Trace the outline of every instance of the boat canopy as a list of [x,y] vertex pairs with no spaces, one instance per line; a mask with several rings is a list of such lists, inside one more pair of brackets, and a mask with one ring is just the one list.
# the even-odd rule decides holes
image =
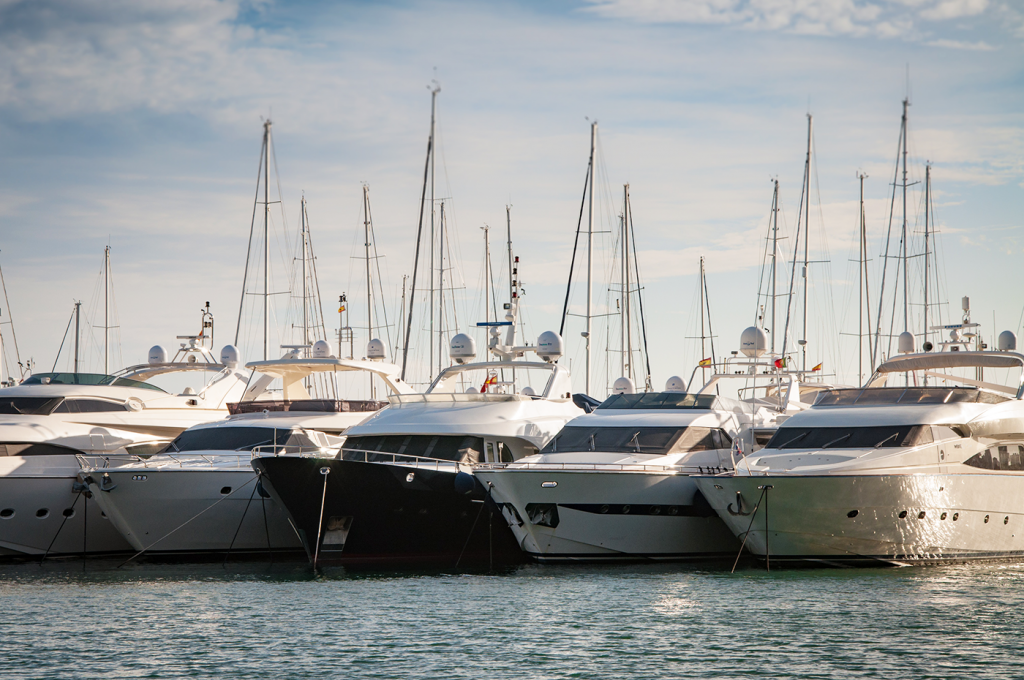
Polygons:
[[968,367],[995,368],[1024,368],[1024,355],[1014,352],[967,351],[963,352],[942,352],[930,354],[916,354],[894,357],[881,364],[876,370],[877,374],[900,373],[917,370],[926,370]]

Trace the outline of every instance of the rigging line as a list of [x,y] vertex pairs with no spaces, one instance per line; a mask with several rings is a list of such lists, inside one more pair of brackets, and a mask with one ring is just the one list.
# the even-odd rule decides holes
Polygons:
[[243,278],[242,294],[239,307],[239,311],[236,326],[235,345],[238,346],[239,342],[241,320],[243,315],[244,307],[249,276],[249,268],[252,250],[253,235],[255,230],[255,221],[258,202],[259,186],[262,175],[263,161],[265,150],[265,144],[261,144],[255,195],[254,194],[253,210],[247,253],[246,263]]
[[73,310],[65,331],[64,338],[63,336],[62,341],[54,362],[51,372],[55,372],[57,363],[67,337],[68,333],[70,329],[70,326],[74,319],[75,313]]
[[[762,322],[758,322],[758,318],[761,304],[762,297],[767,297],[767,294],[762,295],[762,290],[765,285],[765,276],[767,268],[768,250],[768,246],[770,235],[764,239],[764,245],[762,253],[761,267],[759,277],[759,284],[757,298],[755,304],[755,323],[760,326],[763,326],[763,314],[762,317]],[[771,232],[772,219],[775,208],[775,204],[777,195],[776,190],[773,189],[773,194],[772,207],[770,210],[768,220],[768,232]]]
[[433,150],[433,131],[428,140],[427,152],[425,164],[423,185],[421,197],[421,203],[414,261],[414,266],[409,301],[408,320],[406,324],[406,328],[403,346],[403,353],[401,377],[403,381],[407,380],[406,375],[409,344],[409,338],[411,334],[413,313],[414,306],[420,249],[423,227],[423,220],[425,205],[425,197],[430,166],[430,161]]
[[16,363],[20,366],[21,362],[19,350],[12,315],[5,282],[3,276],[2,268],[0,268],[0,288],[3,289],[5,305],[10,319],[9,323],[11,327],[11,331],[13,343],[14,342]]
[[642,292],[643,288],[640,278],[640,269],[638,263],[636,246],[635,241],[635,230],[632,230],[633,222],[631,204],[628,204],[629,220],[631,231],[634,265],[634,272],[637,284],[637,290],[644,349],[643,354],[645,362],[646,372],[646,386],[649,391],[653,389],[649,356],[648,343],[643,303],[643,296]]
[[794,258],[792,263],[791,278],[787,300],[786,322],[784,328],[784,334],[782,346],[782,353],[783,359],[785,359],[788,342],[788,334],[795,289],[795,274],[797,263],[799,259],[799,253],[801,226],[803,217],[803,203],[805,196],[805,187],[808,183],[807,173],[808,169],[805,165],[804,176],[801,185],[801,190],[797,224],[796,223]]
[[375,233],[373,225],[372,214],[372,210],[368,200],[367,207],[369,229],[374,256],[374,264],[377,271],[377,286],[380,297],[382,314],[384,321],[384,326],[389,348],[394,347],[391,343],[390,328],[387,313],[387,307],[384,296],[382,284],[382,278],[380,268],[380,257],[377,250]]
[[[882,275],[880,284],[878,313],[875,340],[874,354],[877,360],[879,356],[882,318],[885,290],[885,280],[888,266],[889,252],[896,197],[896,185],[899,174],[899,157],[903,147],[903,122],[901,126],[897,148],[896,161],[894,171],[893,190],[891,198],[890,212],[887,231],[885,252],[882,257]],[[887,350],[891,349],[891,337]]]
[[582,217],[586,203],[587,190],[589,185],[590,171],[593,161],[593,154],[591,154],[588,164],[580,210],[573,251],[568,278],[566,295],[564,303],[559,335],[564,335],[564,328],[566,320],[575,261],[577,253],[582,222]]
[[704,300],[707,313],[708,329],[712,359],[712,367],[717,363],[715,354],[714,343],[714,335],[711,320],[710,304],[708,294],[706,272],[703,278],[704,296]]

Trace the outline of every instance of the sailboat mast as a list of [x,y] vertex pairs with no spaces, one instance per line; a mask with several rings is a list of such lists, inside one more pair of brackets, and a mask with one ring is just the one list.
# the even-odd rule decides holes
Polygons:
[[80,373],[80,314],[81,302],[76,300],[75,305],[75,333],[74,356],[74,373]]
[[778,215],[779,181],[775,178],[772,207],[773,218],[772,237],[772,256],[771,309],[771,353],[775,354],[776,316],[777,282],[778,246]]
[[[517,272],[513,266],[513,255],[511,235],[511,224],[510,213],[511,205],[506,205],[507,248],[510,281],[510,301],[516,285],[516,278]],[[497,308],[495,311],[497,321]]]
[[110,252],[110,246],[105,246],[104,265],[104,374],[109,374],[108,360],[109,356],[108,348],[109,342],[109,282]]
[[591,160],[589,169],[590,173],[589,182],[590,189],[588,207],[587,267],[587,295],[586,318],[586,361],[585,384],[586,394],[591,394],[592,363],[591,356],[592,318],[593,292],[592,284],[593,270],[593,244],[594,222],[594,159],[596,143],[597,122],[593,122],[591,128]]
[[807,341],[808,337],[807,328],[808,277],[809,212],[810,196],[811,170],[812,138],[813,118],[808,112],[808,134],[807,155],[805,171],[805,185],[804,189],[805,197],[804,243],[803,286],[803,336],[801,341],[802,357],[802,370],[807,371]]
[[[700,256],[700,263],[699,288],[699,302],[701,318],[701,346],[700,361],[703,362],[706,352],[705,338],[704,291],[704,279],[705,275],[704,262],[704,257]],[[706,384],[706,367],[702,367],[702,379]]]
[[625,184],[624,189],[623,238],[624,242],[625,278],[624,310],[625,314],[627,361],[626,365],[629,379],[634,379],[634,372],[632,359],[631,314],[631,300],[630,281],[631,277],[629,253],[630,227],[630,209],[629,184]]
[[864,379],[863,362],[863,339],[864,316],[863,312],[865,299],[866,267],[866,242],[864,204],[864,179],[868,176],[863,173],[858,173],[860,192],[859,232],[860,240],[859,248],[860,254],[858,266],[859,280],[858,296],[859,300],[858,353],[858,368],[859,384],[863,384]]
[[[430,159],[430,241],[431,245],[430,264],[431,272],[430,279],[431,283],[429,300],[430,314],[429,332],[430,338],[430,371],[433,372],[434,342],[434,289],[433,282],[434,260],[435,226],[435,154],[431,152]],[[436,95],[433,91],[432,101],[430,138],[433,143],[435,132]],[[438,366],[440,363],[441,347],[438,345]]]
[[[927,342],[928,332],[929,284],[930,234],[929,230],[931,217],[930,210],[931,195],[930,172],[931,166],[929,162],[926,166],[925,189],[925,219],[924,242],[924,288],[923,293],[924,297],[923,330],[922,345]],[[927,386],[927,374],[925,374],[924,381],[924,385]]]
[[[489,239],[489,227],[485,225],[481,228],[484,233],[485,250],[484,265],[484,292],[485,316],[485,324],[490,323],[490,318],[489,314],[490,308],[489,300],[490,294],[490,273],[489,268],[490,262]],[[497,310],[495,310],[496,314],[497,317]]]
[[367,324],[368,342],[373,336],[373,329],[372,316],[373,312],[372,291],[370,257],[370,233],[369,210],[368,185],[363,185],[364,221],[364,241],[366,273],[367,303]]
[[268,119],[264,124],[264,232],[263,236],[264,244],[264,285],[263,300],[264,304],[263,323],[263,361],[269,360],[269,203],[269,166],[271,121]]
[[[403,353],[401,379],[406,380],[408,353],[415,297],[417,275],[418,271],[420,249],[422,238],[423,220],[428,173],[433,155],[434,129],[434,116],[436,100],[436,96],[440,89],[436,84],[431,91],[432,95],[431,114],[431,123],[430,134],[428,138],[427,157],[425,163],[423,188],[421,194],[421,203],[414,260],[414,266],[410,291],[407,321],[404,331]],[[432,365],[432,354],[431,362],[428,366],[428,372]],[[403,297],[404,295],[404,278],[403,280]],[[432,280],[432,272],[428,278]],[[430,340],[432,344],[432,334]],[[433,252],[431,244],[431,253]],[[432,309],[430,313],[432,318]]]
[[620,347],[621,351],[620,376],[627,377],[627,370],[626,347],[627,343],[626,300],[626,269],[628,257],[625,228],[626,212],[626,191],[624,186],[624,196],[623,211],[620,217],[620,238],[622,242],[622,249],[621,253],[622,261],[620,269],[620,296],[621,302],[619,311],[620,317]]
[[903,259],[904,307],[904,331],[909,330],[909,305],[908,276],[907,211],[907,188],[908,184],[907,163],[908,150],[907,145],[907,111],[909,104],[909,98],[904,98],[903,103],[902,126],[902,174],[903,178],[902,185],[903,220],[902,231]]
[[309,337],[308,328],[307,280],[307,259],[308,255],[307,250],[306,213],[306,202],[303,194],[301,201],[301,227],[302,249],[302,294],[303,316],[303,332],[301,344],[308,344]]

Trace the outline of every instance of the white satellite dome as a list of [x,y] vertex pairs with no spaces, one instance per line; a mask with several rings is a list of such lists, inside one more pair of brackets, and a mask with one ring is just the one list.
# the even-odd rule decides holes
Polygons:
[[913,334],[908,331],[903,331],[898,337],[898,352],[905,354],[913,353],[915,350],[915,340]]
[[1001,351],[1012,351],[1016,350],[1017,340],[1016,335],[1011,331],[1005,330],[999,334],[997,341],[997,348]]
[[552,363],[556,361],[563,355],[564,349],[563,339],[559,334],[553,331],[545,331],[538,337],[536,349],[536,354],[544,361],[548,363]]
[[317,340],[312,347],[312,357],[315,359],[323,359],[330,358],[332,354],[332,348],[329,342],[325,340]]
[[767,334],[764,330],[755,326],[751,326],[742,331],[740,341],[740,350],[745,356],[752,357],[758,357],[764,354],[767,348],[768,341]]
[[166,349],[159,345],[152,346],[148,353],[148,363],[155,364],[166,363],[168,359]]
[[223,347],[220,353],[220,362],[229,368],[235,368],[240,363],[239,350],[234,346],[229,344]]
[[521,394],[525,396],[536,396],[536,392],[531,386],[526,386],[521,390]]
[[367,346],[367,358],[371,360],[385,360],[387,353],[387,348],[385,343],[381,339],[375,338],[370,340]]
[[475,340],[470,336],[463,333],[459,333],[452,338],[450,342],[450,358],[458,364],[464,364],[473,360],[476,356]]
[[682,378],[678,376],[671,376],[666,382],[664,392],[671,392],[686,393],[686,385]]
[[620,377],[614,381],[612,389],[612,394],[635,394],[635,386],[632,380],[626,377]]

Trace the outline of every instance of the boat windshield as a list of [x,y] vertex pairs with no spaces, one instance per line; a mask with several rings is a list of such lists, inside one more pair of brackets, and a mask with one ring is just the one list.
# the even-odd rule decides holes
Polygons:
[[264,446],[293,447],[314,447],[318,446],[307,435],[297,430],[262,427],[212,427],[185,431],[168,445],[163,453],[170,453],[205,450],[218,451],[245,451]]
[[543,453],[585,452],[589,451],[662,455],[673,453],[731,448],[732,442],[728,434],[721,429],[695,426],[685,427],[591,427],[567,426],[543,448]]
[[[349,436],[343,444],[343,452],[359,452],[357,457],[348,456],[349,459],[373,461],[392,461],[395,455],[456,461],[471,464],[480,463],[484,445],[482,437],[455,435],[418,435],[395,434],[383,435]],[[511,452],[507,457],[511,463]]]
[[764,448],[771,449],[883,448],[921,446],[940,439],[961,436],[950,427],[944,426],[914,425],[847,427],[819,427],[815,428],[785,427],[779,429]]
[[832,406],[910,404],[986,403],[990,404],[1008,401],[1008,398],[972,387],[880,387],[868,388],[829,389],[821,392],[814,404],[815,408]]
[[0,392],[0,415],[49,415],[62,402],[62,397],[3,397]]
[[80,373],[39,373],[31,375],[20,384],[25,385],[39,385],[43,384],[72,385],[120,386],[154,390],[160,392],[166,391],[153,384],[126,378],[102,374]]
[[715,407],[715,402],[718,396],[713,394],[698,394],[667,392],[651,392],[653,393],[615,394],[610,396],[597,408],[602,409],[692,409],[709,410]]

